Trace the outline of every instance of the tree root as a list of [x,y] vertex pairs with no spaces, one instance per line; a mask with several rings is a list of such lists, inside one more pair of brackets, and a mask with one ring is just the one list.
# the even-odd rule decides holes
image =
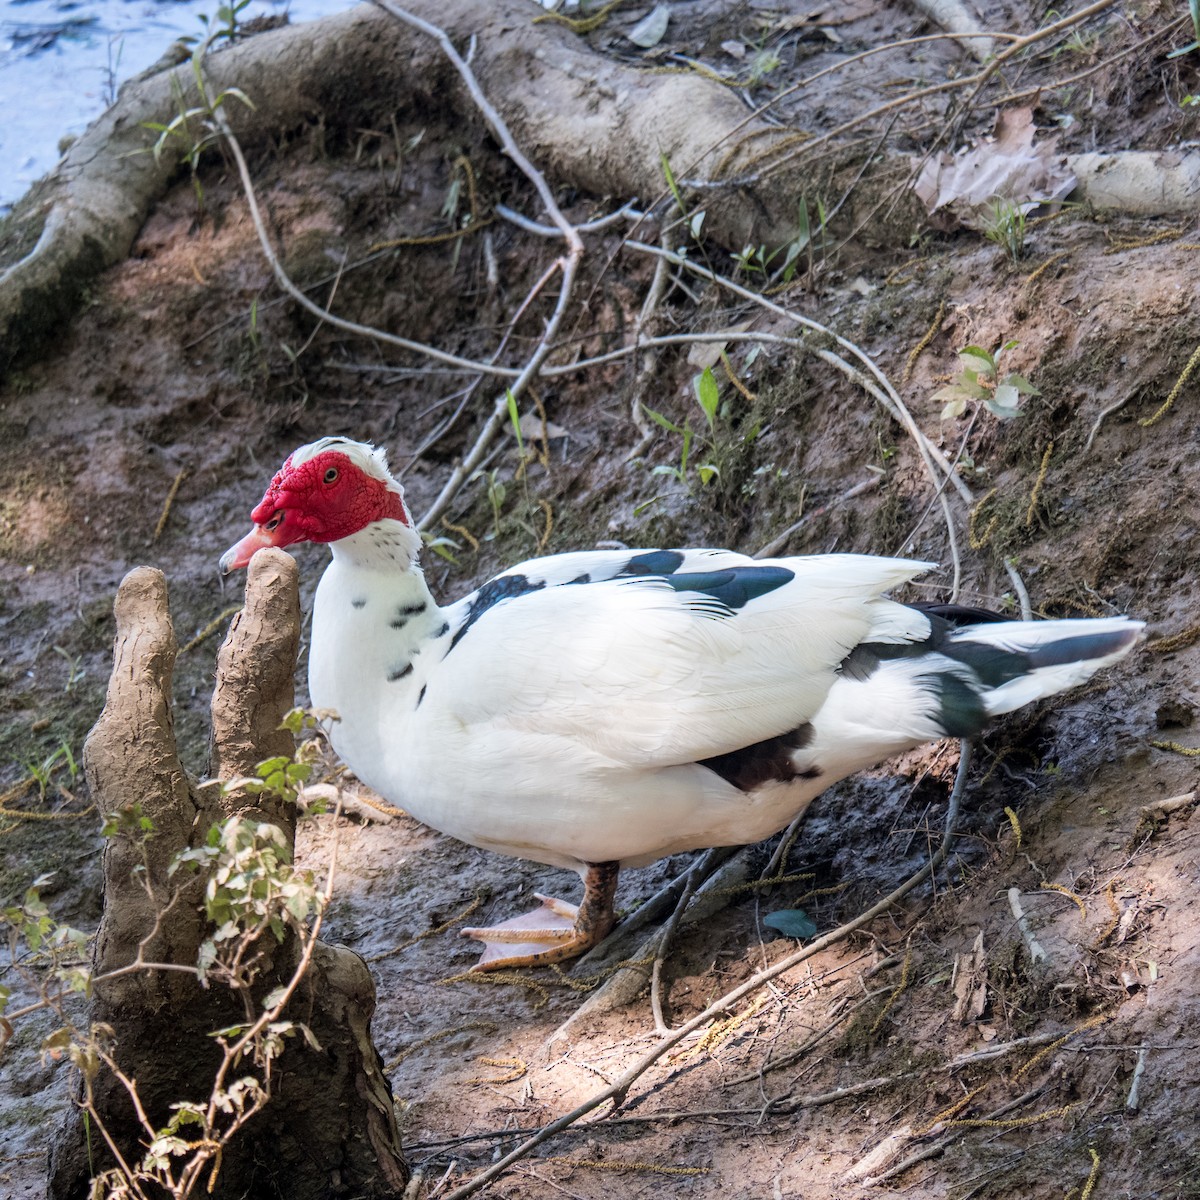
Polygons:
[[[103,813],[126,811],[130,818],[107,845],[104,858],[104,910],[95,950],[95,982],[90,1021],[111,1028],[116,1066],[133,1085],[142,1111],[155,1130],[167,1125],[174,1103],[208,1098],[221,1057],[212,1032],[248,1019],[242,1003],[220,983],[203,987],[196,974],[197,950],[208,931],[198,903],[204,880],[170,868],[178,852],[204,843],[210,824],[240,814],[277,825],[291,846],[296,819],[280,802],[190,781],[179,762],[169,693],[177,645],[168,614],[165,579],[156,569],[138,568],[128,575],[117,592],[115,661],[104,710],[86,743],[85,764],[92,795]],[[260,945],[265,956],[255,990],[257,1000],[284,981],[294,988],[286,1015],[310,1029],[320,1050],[297,1038],[272,1065],[270,1103],[223,1150],[213,1195],[280,1195],[316,1200],[343,1186],[367,1198],[400,1195],[408,1181],[387,1081],[369,1036],[375,989],[365,964],[353,952],[309,940],[307,971],[295,937]],[[265,757],[294,752],[291,735],[278,727],[291,702],[300,624],[296,563],[283,552],[264,551],[249,565],[246,607],[234,622],[220,656],[213,705],[213,767],[224,778],[246,775]],[[125,1085],[103,1068],[90,1086],[95,1119],[86,1126],[79,1111],[56,1140],[50,1193],[58,1200],[89,1194],[89,1178],[104,1166],[95,1138],[96,1122],[127,1162],[140,1162],[146,1133]],[[153,836],[139,837],[139,815],[153,821]]]

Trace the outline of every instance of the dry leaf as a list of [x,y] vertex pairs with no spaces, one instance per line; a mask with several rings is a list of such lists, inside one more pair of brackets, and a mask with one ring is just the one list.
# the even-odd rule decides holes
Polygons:
[[521,416],[519,423],[520,432],[523,439],[527,441],[542,440],[544,434],[548,440],[555,440],[569,436],[568,430],[548,419],[544,425],[541,416],[533,411],[529,411]]
[[927,160],[913,188],[932,216],[941,215],[933,222],[943,228],[953,228],[957,223],[980,231],[988,225],[997,198],[1020,207],[1022,212],[1063,199],[1075,187],[1076,179],[1057,150],[1057,135],[1035,143],[1036,130],[1030,107],[1001,110],[992,137],[952,156],[944,153]]
[[[697,342],[690,347],[687,356],[688,365],[702,371],[705,367],[714,367],[720,360],[722,352],[727,351],[727,342],[711,342],[705,343]],[[727,327],[731,332],[744,332],[750,328],[751,322],[745,321]]]
[[666,4],[658,4],[649,14],[635,25],[626,35],[630,41],[642,48],[647,49],[657,45],[666,34],[670,15],[670,7]]
[[963,1024],[969,1024],[979,1019],[985,1011],[987,995],[987,961],[982,932],[977,936],[971,953],[956,956],[954,972],[954,993],[956,1001],[953,1012],[953,1018]]

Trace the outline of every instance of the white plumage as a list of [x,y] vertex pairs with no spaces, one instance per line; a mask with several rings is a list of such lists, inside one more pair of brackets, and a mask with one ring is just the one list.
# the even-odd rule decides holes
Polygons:
[[433,827],[474,845],[580,871],[587,885],[581,910],[554,900],[534,915],[472,933],[488,943],[488,965],[552,961],[583,951],[609,929],[617,868],[696,848],[758,841],[784,826],[838,778],[930,739],[973,734],[991,717],[1083,681],[1130,650],[1142,626],[1123,618],[1053,622],[974,622],[959,609],[944,614],[894,602],[883,594],[929,568],[926,563],[849,554],[757,560],[723,550],[578,552],[535,559],[505,572],[453,605],[438,607],[415,560],[421,544],[380,452],[345,439],[325,438],[292,454],[253,513],[256,528],[221,559],[225,570],[244,565],[259,546],[328,541],[334,556],[316,591],[309,673],[311,702],[340,714],[330,731],[335,750],[368,785]]

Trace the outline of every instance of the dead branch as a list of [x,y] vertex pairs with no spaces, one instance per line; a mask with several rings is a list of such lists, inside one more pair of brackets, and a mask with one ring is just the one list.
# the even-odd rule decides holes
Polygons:
[[1032,966],[1036,966],[1040,963],[1047,961],[1047,953],[1035,936],[1027,916],[1022,908],[1020,890],[1015,887],[1010,887],[1007,893],[1008,902],[1019,930],[1026,944]]

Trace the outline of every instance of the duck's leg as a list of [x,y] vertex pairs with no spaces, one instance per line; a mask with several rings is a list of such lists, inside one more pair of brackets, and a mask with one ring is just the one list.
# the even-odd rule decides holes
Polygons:
[[478,971],[545,965],[581,955],[601,941],[611,930],[615,922],[613,904],[618,880],[619,862],[588,864],[583,874],[584,896],[579,906],[536,893],[543,905],[534,911],[488,927],[462,929],[462,934],[484,942],[486,948],[480,960],[470,969]]

